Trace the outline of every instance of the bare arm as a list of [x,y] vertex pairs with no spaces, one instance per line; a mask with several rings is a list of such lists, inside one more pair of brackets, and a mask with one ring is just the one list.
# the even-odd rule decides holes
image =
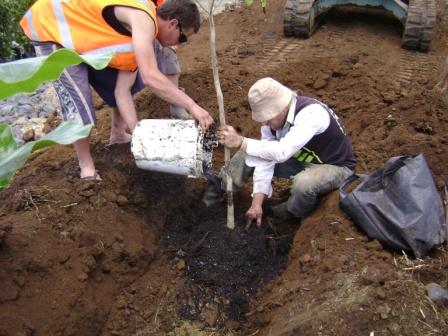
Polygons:
[[140,74],[142,78],[143,83],[151,89],[156,95],[169,102],[186,108],[200,124],[203,129],[206,129],[214,122],[208,112],[195,103],[190,97],[180,90],[173,84],[159,71],[153,47],[155,37],[155,25],[152,19],[145,12],[133,8],[116,6],[115,9],[115,14],[118,20],[131,29],[133,45],[136,56]]

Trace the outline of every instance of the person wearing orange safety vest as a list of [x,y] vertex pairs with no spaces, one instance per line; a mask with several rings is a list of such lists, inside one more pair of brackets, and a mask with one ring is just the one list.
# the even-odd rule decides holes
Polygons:
[[[113,107],[110,143],[130,142],[131,136],[127,131],[132,132],[137,122],[137,116],[132,95],[144,85],[161,98],[173,104],[187,109],[205,131],[214,121],[208,112],[197,104],[160,70],[166,66],[167,58],[163,53],[164,47],[174,46],[184,42],[200,29],[200,16],[196,4],[191,0],[173,0],[157,1],[158,7],[150,0],[37,0],[24,15],[20,22],[23,31],[33,44],[38,55],[46,55],[61,47],[73,50],[80,54],[106,53],[114,55],[105,70],[96,70],[83,63],[66,69],[54,85],[60,101],[64,120],[76,120],[83,124],[94,124],[96,120],[90,88],[90,84],[106,102]],[[87,138],[77,141],[74,145],[78,158],[81,178],[100,180],[90,150],[90,142]]]

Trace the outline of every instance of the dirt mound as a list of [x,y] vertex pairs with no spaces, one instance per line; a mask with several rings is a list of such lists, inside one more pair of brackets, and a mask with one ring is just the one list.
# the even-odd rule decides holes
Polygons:
[[[424,260],[414,260],[403,254],[385,251],[378,242],[367,239],[339,209],[337,191],[323,199],[321,207],[307,218],[297,230],[297,223],[289,223],[277,236],[267,229],[244,231],[242,218],[250,199],[250,185],[236,196],[238,228],[233,232],[225,231],[225,203],[206,210],[200,206],[200,197],[205,185],[204,181],[136,169],[128,145],[107,146],[111,110],[98,100],[98,124],[92,136],[95,160],[104,182],[80,181],[73,148],[58,146],[37,153],[16,176],[11,186],[0,195],[0,335],[343,335],[380,334],[398,335],[447,334],[448,309],[434,305],[426,296],[424,286],[431,281],[447,287],[448,257],[445,247],[437,248]],[[389,16],[365,11],[338,10],[330,14],[311,38],[306,40],[287,39],[282,36],[282,9],[285,1],[271,1],[266,16],[259,7],[237,9],[217,17],[218,55],[228,123],[237,127],[245,136],[259,137],[258,125],[252,121],[246,97],[249,87],[260,77],[271,76],[306,95],[322,99],[341,117],[354,145],[359,172],[369,172],[381,166],[390,156],[423,153],[427,159],[438,187],[447,179],[448,107],[435,89],[447,50],[447,16],[439,17],[431,51],[425,54],[400,49],[401,25]],[[217,106],[208,52],[208,29],[205,24],[200,33],[179,50],[183,72],[180,83],[197,102],[211,111],[217,121]],[[136,97],[140,118],[163,118],[168,116],[168,105],[147,91]],[[287,186],[278,181],[272,203],[287,197]],[[214,168],[219,169],[224,161],[219,148],[214,158]],[[446,13],[446,3],[438,2],[439,13]],[[288,236],[279,246],[271,243],[284,235]]]

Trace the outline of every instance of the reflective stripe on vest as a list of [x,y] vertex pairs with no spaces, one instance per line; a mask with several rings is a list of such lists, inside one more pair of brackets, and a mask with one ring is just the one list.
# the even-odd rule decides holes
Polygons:
[[315,152],[310,150],[305,147],[303,147],[293,156],[297,161],[305,163],[318,163],[323,164],[323,162]]
[[132,43],[128,43],[126,44],[119,44],[106,47],[104,47],[92,50],[84,53],[85,54],[101,54],[99,53],[105,54],[114,53],[112,52],[118,53],[122,53],[133,52],[133,47]]
[[28,29],[30,33],[30,36],[31,40],[36,41],[40,40],[39,39],[38,35],[35,29],[33,24],[32,13],[29,9],[24,16],[28,25]]
[[62,4],[63,0],[52,0],[52,5],[58,24],[61,41],[61,44],[66,48],[71,49],[75,49],[74,46],[71,35],[70,30],[70,28],[64,13],[63,11]]

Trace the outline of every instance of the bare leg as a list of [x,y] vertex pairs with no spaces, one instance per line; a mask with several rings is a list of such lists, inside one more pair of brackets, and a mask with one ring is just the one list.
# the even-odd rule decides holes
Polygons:
[[[74,147],[77,154],[79,164],[80,168],[80,177],[83,178],[93,176],[95,176],[96,171],[92,156],[90,150],[90,137],[79,140],[74,143]],[[98,175],[96,175],[96,180],[101,180],[101,177]]]
[[118,108],[114,107],[112,110],[111,126],[111,130],[110,135],[109,144],[122,143],[127,143],[131,141],[132,137],[130,133],[128,133],[128,127],[132,133],[137,123],[137,119],[136,116],[131,116],[126,114],[122,115],[119,112]]

